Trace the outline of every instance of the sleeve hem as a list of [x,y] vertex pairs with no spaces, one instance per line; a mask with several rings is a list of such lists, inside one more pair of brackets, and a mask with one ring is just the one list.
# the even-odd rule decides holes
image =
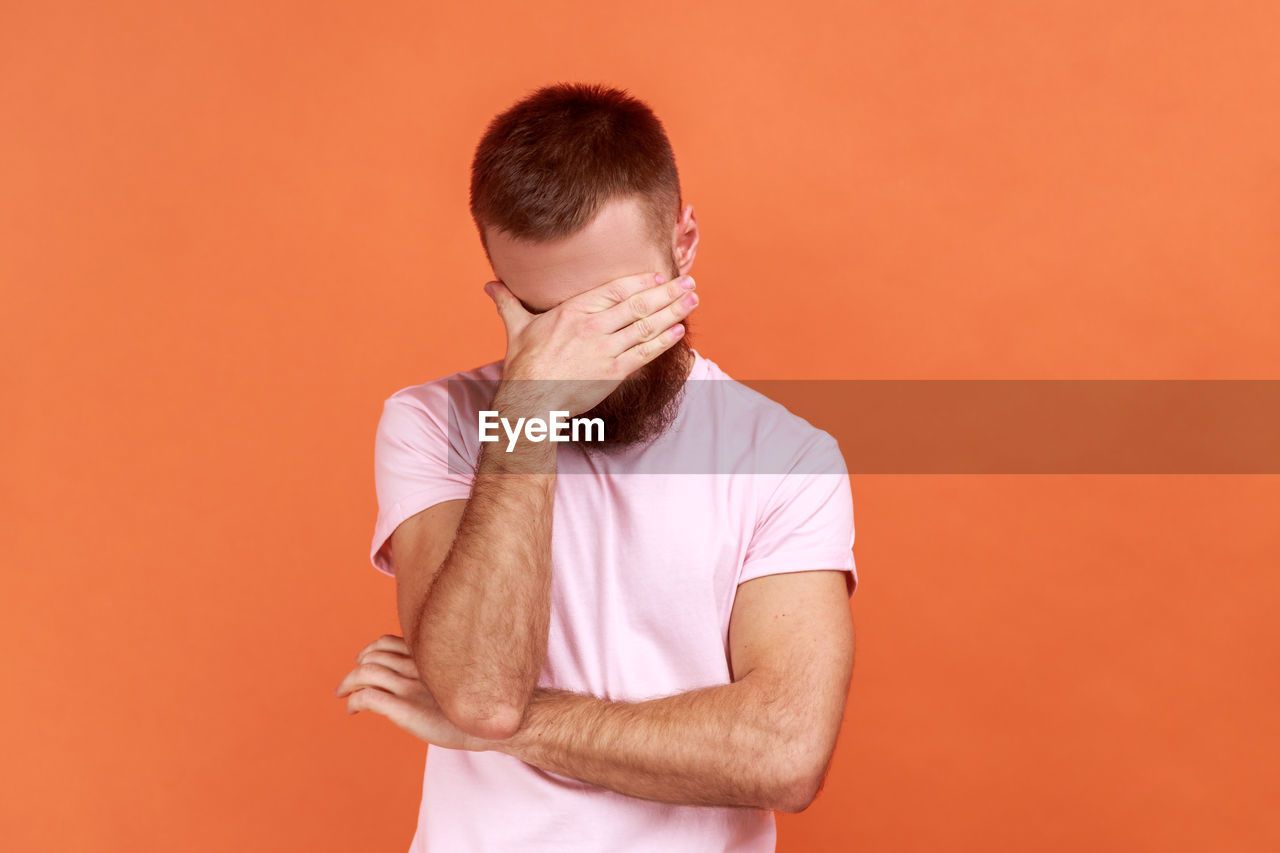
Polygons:
[[370,562],[376,570],[390,577],[394,577],[394,572],[388,557],[380,555],[382,549],[398,526],[410,517],[432,506],[449,500],[466,499],[470,497],[471,487],[452,483],[450,488],[436,488],[420,492],[396,502],[385,516],[380,516],[377,522],[370,553]]
[[766,575],[810,571],[841,571],[849,574],[846,580],[848,596],[852,596],[858,581],[855,561],[848,555],[834,557],[827,561],[807,560],[802,564],[772,560],[763,560],[745,564],[740,572],[737,583],[740,584]]

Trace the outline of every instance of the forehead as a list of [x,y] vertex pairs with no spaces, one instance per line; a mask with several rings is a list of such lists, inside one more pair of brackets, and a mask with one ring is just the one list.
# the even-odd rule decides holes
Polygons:
[[593,221],[575,234],[551,242],[535,242],[515,239],[504,233],[485,229],[494,273],[529,310],[544,311],[578,294],[616,278],[651,271],[665,271],[662,250],[652,242],[639,198],[613,199],[603,206]]

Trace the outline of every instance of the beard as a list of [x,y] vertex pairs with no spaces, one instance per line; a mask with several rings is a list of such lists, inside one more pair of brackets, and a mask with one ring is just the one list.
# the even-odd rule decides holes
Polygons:
[[575,446],[587,452],[629,447],[650,442],[663,433],[670,425],[678,412],[682,390],[693,359],[686,318],[686,332],[677,343],[624,379],[615,390],[594,407],[576,418],[600,418],[604,424],[603,440],[572,442]]

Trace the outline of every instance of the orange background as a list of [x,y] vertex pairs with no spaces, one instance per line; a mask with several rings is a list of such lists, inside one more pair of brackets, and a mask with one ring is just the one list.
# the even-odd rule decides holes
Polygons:
[[[0,9],[0,378],[3,396],[3,701],[0,827],[8,850],[405,850],[414,831],[425,746],[374,713],[349,718],[331,692],[364,644],[398,629],[392,583],[367,563],[375,511],[371,444],[382,400],[396,389],[501,356],[501,327],[480,286],[490,274],[466,210],[469,159],[488,119],[535,86],[562,79],[614,83],[649,101],[667,125],[702,232],[695,345],[738,378],[1279,378],[1280,9],[1261,2],[941,2],[596,4],[207,2],[5,3]],[[1277,849],[1278,476],[855,476],[857,667],[841,740],[824,792],[805,814],[779,816],[780,851]]]

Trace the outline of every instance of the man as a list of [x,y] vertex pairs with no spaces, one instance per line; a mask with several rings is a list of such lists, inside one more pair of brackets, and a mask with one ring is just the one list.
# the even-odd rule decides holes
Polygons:
[[[403,637],[387,634],[367,646],[337,691],[352,712],[374,710],[431,745],[413,851],[767,851],[775,848],[774,810],[801,812],[820,790],[840,728],[852,671],[853,516],[847,474],[834,439],[730,378],[687,344],[686,320],[699,302],[691,276],[699,235],[692,207],[683,206],[672,150],[660,122],[643,103],[614,88],[562,84],[541,88],[494,119],[476,150],[470,206],[496,279],[485,286],[507,330],[504,361],[398,391],[385,402],[374,451],[379,511],[370,558],[376,568],[395,577]],[[560,412],[605,424],[605,440],[481,440],[484,410],[515,423]]]

